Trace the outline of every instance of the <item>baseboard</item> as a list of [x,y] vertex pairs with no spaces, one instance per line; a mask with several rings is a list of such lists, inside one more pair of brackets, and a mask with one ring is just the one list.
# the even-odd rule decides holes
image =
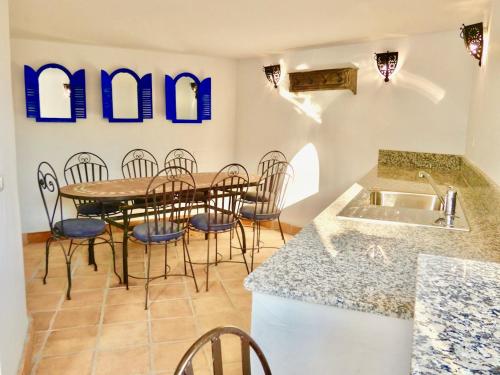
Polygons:
[[23,241],[23,245],[27,245],[33,243],[38,243],[47,241],[47,240],[50,236],[50,231],[45,231],[41,232],[23,233],[22,238]]
[[[28,244],[45,242],[50,236],[50,231],[45,231],[41,232],[23,233],[22,237],[23,241],[23,245],[28,245]],[[283,232],[288,234],[293,235],[297,234],[302,228],[294,225],[282,222]],[[279,226],[277,221],[270,221],[268,222],[263,222],[262,225],[265,228],[279,230]],[[250,224],[252,222],[245,220],[242,221],[246,224]],[[115,232],[115,230],[112,231]]]
[[34,349],[34,342],[35,330],[34,325],[33,318],[29,317],[28,324],[28,329],[27,334],[24,345],[23,351],[23,355],[21,359],[20,364],[17,375],[29,375],[31,372],[33,351]]

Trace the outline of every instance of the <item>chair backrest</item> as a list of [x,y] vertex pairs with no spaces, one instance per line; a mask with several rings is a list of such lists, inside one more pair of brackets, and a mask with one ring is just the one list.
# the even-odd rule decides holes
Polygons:
[[206,344],[211,343],[213,366],[213,375],[223,375],[223,368],[221,338],[222,335],[234,335],[239,337],[241,341],[242,367],[242,375],[251,375],[250,352],[250,347],[254,351],[261,364],[264,375],[272,375],[268,362],[263,352],[256,342],[246,333],[239,328],[227,326],[228,327],[220,327],[213,329],[202,336],[190,347],[183,357],[175,370],[174,375],[194,375],[193,364],[192,365],[193,358]]
[[293,180],[294,176],[293,168],[289,163],[281,161],[273,164],[262,173],[256,188],[256,196],[255,215],[268,215],[279,214],[283,209],[285,202],[286,193],[289,183]]
[[258,173],[261,174],[265,172],[274,163],[282,161],[287,162],[287,158],[286,157],[281,151],[277,150],[274,150],[267,152],[260,160],[258,164]]
[[158,163],[156,159],[153,154],[146,150],[142,149],[133,149],[126,154],[123,159],[121,165],[123,177],[126,178],[152,177],[156,175],[159,170]]
[[97,181],[106,180],[109,178],[108,168],[104,160],[94,153],[88,152],[80,152],[71,156],[67,161],[64,167],[64,177],[67,184],[73,184]]
[[213,227],[217,224],[226,224],[234,226],[237,222],[240,209],[243,203],[242,197],[247,193],[249,182],[249,176],[247,170],[240,164],[232,163],[222,168],[213,179],[208,194],[208,199],[209,203],[205,209],[208,214],[208,231],[211,232]]
[[[107,180],[109,177],[108,167],[102,158],[95,154],[90,152],[80,152],[71,156],[66,163],[63,170],[66,184],[73,184]],[[73,199],[76,206],[90,202],[92,201],[90,200]]]
[[52,166],[47,162],[41,162],[37,169],[37,180],[43,203],[49,223],[50,230],[54,233],[54,226],[55,222],[63,220],[63,215],[62,200],[60,194],[60,187],[56,173]]
[[170,166],[178,166],[186,169],[192,173],[198,173],[198,167],[197,162],[193,154],[186,150],[181,148],[177,148],[170,151],[167,155],[165,159],[164,166],[166,168]]
[[152,235],[159,233],[170,233],[183,231],[188,227],[191,208],[193,203],[196,192],[196,185],[193,175],[186,169],[181,167],[173,166],[159,171],[152,179],[147,188],[145,199],[145,216],[149,233],[147,238],[152,238]]

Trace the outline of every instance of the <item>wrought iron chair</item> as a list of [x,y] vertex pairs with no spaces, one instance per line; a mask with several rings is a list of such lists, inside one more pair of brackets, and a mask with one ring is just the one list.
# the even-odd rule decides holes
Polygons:
[[213,370],[213,375],[223,375],[223,366],[222,353],[221,336],[226,335],[234,335],[239,337],[241,341],[242,375],[251,375],[250,349],[252,349],[260,362],[264,375],[272,375],[270,367],[262,350],[252,337],[237,327],[226,326],[213,329],[201,336],[188,350],[183,356],[173,375],[194,375],[193,360],[196,354],[200,352],[206,344],[211,343]]
[[126,154],[123,159],[121,165],[122,173],[124,178],[129,178],[152,177],[156,175],[159,170],[158,163],[156,159],[153,154],[148,151],[144,149],[133,149]]
[[[269,167],[278,162],[287,162],[286,156],[280,151],[277,150],[273,150],[266,153],[259,161],[257,169],[258,176],[262,176],[263,174]],[[257,198],[257,194],[256,190],[252,188],[247,193],[243,198],[246,201],[252,202],[256,202]],[[260,197],[261,199],[264,197]]]
[[[114,243],[101,236],[106,232],[106,224],[103,220],[92,218],[80,218],[64,219],[63,215],[62,198],[60,194],[60,187],[56,173],[50,164],[46,162],[39,163],[37,171],[37,179],[39,188],[49,224],[51,235],[46,242],[46,247],[45,262],[46,270],[43,279],[45,285],[48,274],[49,252],[52,242],[58,242],[63,252],[66,261],[68,284],[66,295],[67,299],[71,299],[71,260],[77,248],[86,242],[93,241],[97,238],[110,245],[113,257],[113,269],[121,284],[121,279],[116,271]],[[69,247],[67,250],[62,242],[70,239]]]
[[[239,214],[242,203],[241,196],[246,193],[248,189],[249,179],[248,173],[242,165],[233,163],[226,166],[219,171],[212,181],[206,198],[208,198],[204,213],[197,214],[191,217],[190,224],[190,229],[202,232],[206,234],[207,242],[207,258],[206,263],[201,263],[206,265],[206,291],[208,291],[209,266],[213,264],[218,265],[218,249],[217,236],[219,233],[232,232],[238,223],[239,219]],[[214,262],[210,262],[210,233],[215,234],[215,258]],[[248,267],[245,256],[245,250],[240,246],[242,250],[243,260],[248,272]]]
[[260,252],[260,231],[262,222],[277,220],[278,222],[282,238],[285,243],[285,240],[281,224],[279,219],[285,202],[286,191],[289,183],[293,178],[293,169],[289,163],[280,161],[270,165],[262,174],[256,188],[256,201],[251,204],[247,204],[242,207],[240,211],[240,216],[252,222],[253,233],[251,263],[251,269],[253,272],[254,260],[255,244],[257,240],[257,251]]
[[[165,159],[164,164],[165,168],[171,166],[177,166],[182,167],[186,169],[192,173],[198,173],[198,165],[196,160],[193,154],[185,149],[181,148],[177,148],[170,151],[167,155]],[[206,205],[207,198],[204,192],[200,191],[195,194],[194,202],[196,207],[196,213],[200,213],[198,207]],[[189,242],[189,230],[188,228],[188,244]]]
[[[144,149],[133,149],[126,154],[122,160],[121,166],[123,178],[131,178],[152,177],[158,174],[159,170],[158,162],[152,153]],[[145,201],[143,198],[133,199],[134,206],[144,207]]]
[[[108,180],[109,176],[108,168],[104,160],[94,153],[88,152],[80,152],[71,156],[67,161],[64,167],[64,176],[66,184],[73,184],[90,182]],[[118,213],[120,209],[121,202],[112,201],[108,202],[74,199],[73,201],[77,211],[77,217],[83,216],[91,218],[99,218],[103,219],[107,216]],[[89,242],[89,265],[92,264],[96,267],[93,249],[94,243],[91,239]],[[110,238],[113,242],[111,226],[109,227]]]
[[164,162],[164,167],[166,168],[172,166],[178,166],[186,169],[192,173],[198,173],[198,167],[197,162],[193,154],[185,149],[177,148],[170,151],[167,155]]
[[[198,287],[185,237],[189,222],[190,213],[196,191],[196,185],[193,176],[187,169],[176,166],[172,166],[164,169],[154,176],[148,186],[145,199],[145,223],[135,226],[132,234],[134,238],[149,248],[147,252],[146,282],[145,286],[146,290],[145,309],[148,309],[148,290],[150,281],[160,277],[175,276],[185,276],[192,277],[197,291]],[[184,274],[172,274],[168,272],[169,268],[167,260],[168,248],[168,243],[177,241],[182,239],[184,262]],[[150,277],[152,245],[164,244],[164,272],[161,276]],[[191,276],[187,272],[187,263],[191,269]]]

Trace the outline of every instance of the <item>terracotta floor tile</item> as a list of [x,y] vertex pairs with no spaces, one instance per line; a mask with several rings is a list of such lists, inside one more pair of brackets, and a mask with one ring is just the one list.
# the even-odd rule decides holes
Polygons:
[[135,375],[148,374],[150,365],[149,348],[146,346],[139,347],[121,350],[103,351],[97,353],[96,366],[95,375]]
[[48,330],[51,319],[55,316],[55,311],[49,311],[47,312],[35,312],[30,315],[32,315],[35,331],[39,331]]
[[73,277],[72,282],[72,290],[76,291],[81,290],[97,289],[101,289],[106,288],[107,284],[108,274],[104,275],[86,276],[77,277]]
[[173,299],[182,298],[187,298],[187,292],[186,288],[184,284],[151,284],[149,288],[149,296],[152,301],[157,300]]
[[[173,373],[175,370],[182,357],[192,344],[194,340],[192,341],[187,341],[171,343],[167,343],[155,344],[153,347],[153,360],[155,371],[160,372]],[[194,374],[199,375],[199,369],[203,369],[205,367],[209,367],[205,356],[202,351],[195,356],[193,363],[193,368],[196,370]]]
[[106,305],[104,315],[104,319],[103,323],[106,324],[127,322],[140,321],[144,321],[148,319],[148,312],[144,308],[144,303],[133,303],[135,304],[117,305]]
[[144,303],[145,297],[145,289],[142,287],[132,287],[128,290],[124,287],[120,288],[114,288],[109,290],[106,301],[106,304],[110,305],[119,304]]
[[[186,277],[159,278],[151,283],[149,311],[144,310],[145,289],[143,280],[130,279],[130,291],[123,287],[112,272],[112,258],[108,246],[96,246],[96,257],[99,268],[97,273],[87,263],[87,252],[85,248],[77,250],[73,259],[73,280],[72,301],[64,300],[66,278],[64,258],[58,249],[52,248],[48,284],[44,286],[40,276],[44,271],[44,244],[24,246],[28,306],[31,307],[36,331],[33,356],[35,362],[41,357],[37,374],[90,374],[94,352],[94,374],[126,374],[171,375],[179,360],[190,345],[205,332],[218,326],[227,325],[237,326],[249,332],[251,319],[251,293],[244,289],[243,284],[246,273],[245,265],[224,263],[210,267],[209,280],[209,291],[205,292],[205,266],[194,265],[200,291],[196,293],[193,280]],[[227,340],[223,337],[224,375],[241,374],[239,339]],[[144,274],[145,251],[142,245],[131,243],[129,247],[129,264],[132,271]],[[190,253],[204,262],[206,255],[206,243],[203,234],[193,233],[191,237]],[[182,247],[169,246],[169,264],[172,272],[180,273],[184,271]],[[198,354],[195,361],[196,375],[212,374],[209,361],[210,351],[208,346]],[[155,247],[152,253],[152,272],[163,273],[163,248]],[[267,245],[274,243],[280,245],[281,239],[278,232],[263,230],[262,236]],[[224,259],[228,259],[228,234],[219,236],[219,250],[223,255]],[[255,259],[257,266],[277,250],[262,249]],[[121,246],[117,244],[117,270],[121,273]],[[241,256],[235,248],[235,260],[241,260]],[[104,307],[103,325],[99,320]],[[154,366],[149,368],[152,357]],[[53,319],[53,328],[49,325]]]
[[205,298],[195,299],[192,301],[194,309],[195,315],[200,316],[198,315],[208,314],[219,313],[227,311],[232,311],[234,308],[231,302],[228,297],[226,295],[222,296],[210,297]]
[[152,336],[153,342],[176,341],[192,339],[196,339],[198,335],[196,329],[195,320],[192,318],[185,317],[183,318],[177,318],[156,320],[152,320],[151,325]]
[[91,373],[91,369],[93,352],[87,351],[88,352],[83,352],[65,356],[47,357],[41,359],[38,365],[36,373],[38,375],[56,375],[60,374],[69,375],[85,375]]
[[248,275],[244,264],[236,264],[225,263],[217,265],[216,269],[222,280],[229,279],[239,279],[243,280]]
[[200,335],[214,328],[221,326],[231,325],[236,327],[243,328],[245,322],[237,311],[233,309],[233,311],[224,312],[220,313],[214,313],[205,315],[201,315],[196,318],[197,323],[198,323],[201,330]]
[[58,311],[52,329],[60,329],[73,327],[95,325],[99,323],[99,321],[101,310],[101,306],[98,305],[86,308],[67,309]]
[[39,311],[46,311],[55,310],[58,306],[62,298],[62,293],[56,293],[54,294],[41,294],[27,295],[27,307],[30,312]]
[[86,291],[71,291],[71,300],[64,299],[64,301],[61,308],[64,309],[69,308],[86,307],[92,305],[99,305],[102,303],[104,295],[104,290],[90,290]]
[[151,311],[151,319],[169,318],[180,317],[192,316],[193,314],[190,303],[188,299],[179,299],[175,300],[153,301],[149,307]]
[[66,291],[67,285],[67,277],[61,277],[59,278],[53,278],[47,279],[47,283],[43,284],[43,278],[35,278],[29,281],[26,289],[28,294],[38,294],[57,293],[57,292],[61,293]]
[[198,282],[199,291],[197,293],[194,283],[190,282],[186,284],[189,296],[194,299],[205,298],[207,297],[226,296],[227,294],[220,280],[209,281],[209,289],[207,293],[205,286],[205,279],[201,280],[197,280]]
[[99,339],[99,349],[106,350],[116,349],[126,347],[144,345],[148,343],[148,326],[147,322],[131,322],[133,323],[115,324],[109,324],[103,325]]
[[43,356],[63,355],[93,349],[95,345],[97,336],[97,326],[91,326],[87,327],[80,327],[54,331],[50,332],[48,339],[43,351]]

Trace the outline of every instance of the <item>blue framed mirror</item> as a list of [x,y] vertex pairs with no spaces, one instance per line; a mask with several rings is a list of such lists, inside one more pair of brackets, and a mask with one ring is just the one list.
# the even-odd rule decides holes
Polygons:
[[24,67],[26,110],[26,114],[28,118],[33,118],[38,122],[75,122],[79,118],[86,118],[85,71],[82,69],[77,71],[73,74],[63,66],[55,63],[50,63],[43,66],[36,70],[26,64]]
[[150,73],[141,77],[132,70],[126,68],[122,68],[114,71],[110,74],[101,69],[102,106],[103,104],[103,117],[108,119],[109,122],[143,122],[144,119],[153,119],[152,100],[152,74]]
[[165,76],[166,119],[170,120],[174,123],[201,123],[202,121],[211,119],[211,78],[205,78],[202,82],[193,74],[188,72],[184,72],[173,78],[166,74]]

